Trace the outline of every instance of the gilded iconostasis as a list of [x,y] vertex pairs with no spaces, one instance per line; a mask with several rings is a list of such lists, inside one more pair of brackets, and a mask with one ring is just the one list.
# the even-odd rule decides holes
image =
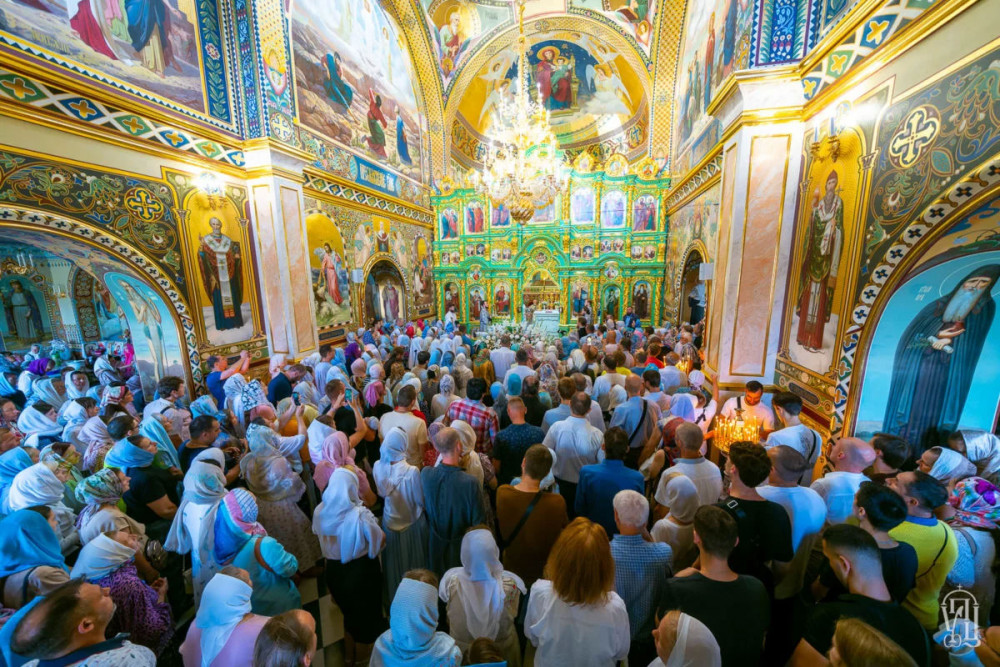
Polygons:
[[[453,307],[462,322],[477,323],[485,306],[494,319],[522,321],[531,309],[555,310],[565,328],[587,309],[599,317],[633,308],[644,324],[679,323],[690,317],[689,294],[701,282],[707,296],[704,371],[721,399],[753,378],[803,396],[805,420],[828,435],[890,431],[927,444],[956,427],[995,429],[1000,401],[996,319],[1000,96],[995,20],[1000,0],[840,0],[531,0],[524,6],[525,63],[518,62],[518,10],[509,0],[0,0],[0,263],[0,337],[6,350],[37,344],[75,352],[132,341],[144,384],[171,372],[198,386],[210,355],[251,352],[252,374],[264,376],[269,355],[305,356],[374,319],[435,318]],[[546,111],[565,166],[565,188],[522,225],[475,186],[500,111],[518,89],[521,80]]]

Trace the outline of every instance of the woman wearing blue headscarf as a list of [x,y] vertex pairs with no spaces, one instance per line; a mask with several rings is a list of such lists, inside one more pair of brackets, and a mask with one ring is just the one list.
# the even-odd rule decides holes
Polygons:
[[252,493],[240,488],[227,493],[216,513],[213,536],[213,557],[219,570],[226,565],[233,565],[247,571],[251,578],[253,590],[251,604],[253,613],[272,616],[301,607],[301,596],[291,579],[298,570],[297,560],[276,540],[268,536],[263,526],[257,522],[257,503]]
[[139,434],[118,441],[105,457],[105,467],[122,470],[130,478],[130,488],[123,495],[126,504],[128,515],[146,526],[147,535],[162,542],[165,538],[177,509],[179,502],[177,478],[169,472],[152,465],[158,448],[146,437]]
[[7,513],[7,498],[11,484],[18,473],[34,464],[33,460],[29,452],[33,452],[37,454],[37,450],[19,447],[0,454],[0,517]]
[[50,520],[34,509],[23,509],[12,513],[0,522],[0,579],[4,580],[2,600],[4,607],[17,609],[30,602],[33,597],[46,594],[70,579],[60,548],[60,543]]
[[156,459],[157,467],[174,468],[181,471],[181,465],[177,450],[173,444],[166,429],[156,414],[142,420],[139,426],[139,434],[149,439],[156,446]]

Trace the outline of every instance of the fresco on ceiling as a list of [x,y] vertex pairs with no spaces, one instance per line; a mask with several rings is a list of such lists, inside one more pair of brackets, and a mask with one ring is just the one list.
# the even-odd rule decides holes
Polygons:
[[28,348],[31,344],[49,340],[52,336],[52,327],[43,292],[29,277],[9,274],[0,278],[0,299],[3,309],[3,318],[0,322],[0,333],[7,348],[12,349]]
[[[532,91],[536,91],[549,112],[552,126],[562,144],[592,139],[621,131],[645,104],[643,87],[639,78],[623,56],[602,39],[585,33],[562,30],[538,33],[531,37],[528,53]],[[492,124],[492,115],[504,97],[513,95],[517,85],[518,70],[516,50],[507,49],[492,57],[464,90],[459,112],[471,129],[482,136]]]
[[[679,284],[683,267],[684,255],[694,241],[699,240],[704,243],[711,253],[715,251],[718,233],[721,185],[716,183],[671,215],[669,223],[670,230],[666,255],[666,275],[670,285]],[[668,289],[665,296],[665,313],[677,313],[678,296],[673,289]],[[711,254],[705,261],[709,262],[713,261]]]
[[1000,349],[1000,328],[996,316],[996,299],[1000,294],[1000,251],[969,255],[948,261],[919,273],[905,282],[892,294],[879,320],[864,364],[867,369],[862,387],[855,433],[863,437],[881,431],[900,435],[921,449],[942,444],[949,433],[960,428],[992,430],[1000,397],[1000,357],[988,351]]
[[185,377],[185,357],[176,326],[169,309],[158,294],[147,285],[134,277],[115,272],[102,275],[112,297],[122,310],[127,321],[136,357],[136,365],[142,381],[143,389],[150,396],[154,395],[157,380],[168,375]]
[[317,212],[306,216],[307,243],[310,250],[310,269],[316,325],[320,329],[350,322],[352,314],[350,295],[349,271],[343,238],[336,224],[325,213]]
[[685,21],[683,44],[677,68],[675,95],[675,110],[674,155],[680,155],[689,139],[705,130],[712,120],[704,115],[715,93],[730,73],[747,67],[749,60],[751,21],[754,4],[751,0],[701,0],[688,3]]
[[484,35],[490,33],[493,29],[512,18],[511,4],[497,0],[420,0],[428,21],[428,26],[435,48],[438,66],[446,87],[453,78],[457,70],[466,60]]
[[609,18],[635,38],[648,54],[651,47],[654,21],[657,5],[657,0],[569,0],[570,8],[585,9],[597,12]]
[[839,324],[850,276],[851,240],[857,237],[856,209],[861,187],[857,165],[864,150],[860,134],[855,129],[840,129],[835,152],[828,138],[820,140],[812,153],[815,136],[807,139],[804,149],[808,163],[808,176],[801,190],[799,221],[790,284],[791,321],[788,334],[787,347],[790,359],[805,368],[824,375],[832,368],[838,341]]
[[[197,36],[198,12],[197,0],[0,0],[3,31],[79,63],[86,69],[112,77],[202,113],[208,112],[203,89],[199,40]],[[208,52],[214,52],[214,62],[220,63],[221,55],[213,42]]]
[[196,196],[190,200],[186,223],[190,246],[193,250],[195,308],[201,317],[208,342],[214,346],[227,345],[251,339],[254,329],[250,295],[255,283],[252,257],[246,229],[234,204],[228,198],[222,198],[222,204],[211,204]]
[[421,178],[421,122],[410,59],[403,35],[378,2],[371,0],[341,0],[333,3],[316,0],[304,0],[294,4],[292,31],[299,116],[303,124],[381,163],[417,179]]

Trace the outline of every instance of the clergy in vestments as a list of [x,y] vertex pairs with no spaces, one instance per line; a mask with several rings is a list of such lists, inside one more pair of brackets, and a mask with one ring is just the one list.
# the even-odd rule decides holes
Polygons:
[[485,522],[485,512],[482,502],[481,484],[475,478],[460,467],[461,443],[459,432],[446,426],[438,432],[433,445],[440,455],[440,462],[435,467],[426,467],[420,472],[425,508],[429,526],[429,566],[439,577],[448,569],[461,566],[461,541],[468,529]]

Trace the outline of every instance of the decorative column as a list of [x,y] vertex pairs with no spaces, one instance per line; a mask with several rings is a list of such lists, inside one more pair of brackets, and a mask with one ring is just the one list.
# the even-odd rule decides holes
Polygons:
[[747,381],[757,380],[766,385],[773,384],[775,362],[785,310],[785,295],[795,220],[800,163],[802,132],[799,119],[802,102],[801,88],[791,71],[738,74],[736,84],[724,98],[714,101],[708,112],[721,119],[724,140],[718,246],[709,293],[708,331],[709,341],[708,365],[719,391],[738,392]]
[[269,348],[272,354],[282,353],[299,358],[317,349],[317,330],[310,291],[312,282],[310,272],[302,195],[302,169],[307,163],[301,156],[277,149],[266,140],[259,140],[245,152],[249,177],[247,182],[251,192],[253,221],[258,245],[258,269],[264,301]]

